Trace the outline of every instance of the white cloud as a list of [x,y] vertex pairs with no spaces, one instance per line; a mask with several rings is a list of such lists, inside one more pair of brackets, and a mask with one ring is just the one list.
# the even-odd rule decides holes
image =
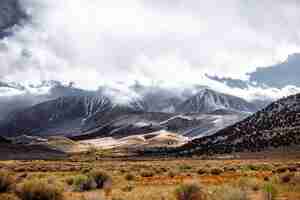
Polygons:
[[101,84],[117,81],[132,82],[136,79],[142,81],[150,82],[154,81],[158,82],[163,81],[189,84],[194,83],[199,84],[204,82],[201,78],[203,73],[217,74],[237,78],[246,78],[244,73],[255,70],[256,66],[266,66],[285,59],[289,54],[299,50],[300,15],[298,1],[273,1],[269,0],[257,1],[229,0],[230,1],[182,0],[128,0],[124,1],[112,0],[65,0],[61,1],[45,0],[22,0],[23,4],[32,17],[32,22],[15,31],[15,35],[1,42],[0,54],[1,74],[4,79],[22,81],[35,81],[52,79],[64,81],[74,81],[84,88],[95,89]]

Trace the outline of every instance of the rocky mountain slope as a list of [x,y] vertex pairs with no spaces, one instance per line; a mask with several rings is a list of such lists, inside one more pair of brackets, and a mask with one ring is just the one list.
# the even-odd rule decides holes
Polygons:
[[177,106],[176,110],[177,112],[188,113],[207,113],[212,112],[216,110],[224,109],[228,110],[244,112],[254,112],[258,109],[255,105],[248,102],[240,98],[233,96],[221,93],[208,89],[204,89],[199,92],[199,93],[192,97],[187,100],[178,106]]
[[237,123],[222,130],[211,136],[195,139],[182,147],[172,151],[172,153],[185,155],[194,154],[206,154],[227,153],[247,151],[258,151],[266,149],[279,147],[281,146],[300,145],[300,94],[298,94],[284,98],[271,104],[264,109],[258,112],[242,121]]
[[184,114],[160,112],[151,112],[139,105],[139,102],[134,101],[124,105],[114,103],[108,98],[99,94],[97,95],[79,95],[63,97],[49,101],[24,109],[16,111],[0,122],[0,131],[3,136],[13,137],[22,135],[41,136],[61,135],[69,137],[75,140],[91,139],[101,137],[110,137],[119,138],[134,135],[145,134],[162,130],[167,130],[192,138],[210,135],[223,128],[243,119],[246,116],[240,113],[218,110],[213,113],[203,114]]
[[83,121],[97,112],[101,112],[112,107],[111,102],[107,98],[100,96],[75,96],[73,97],[63,97],[53,100],[42,103],[37,105],[14,113],[4,120],[0,122],[0,126],[1,134],[5,136],[15,136],[24,134],[31,135],[38,135],[42,132],[44,135],[53,134],[75,134],[80,133]]
[[11,82],[0,82],[0,120],[7,118],[8,114],[14,113],[23,109],[29,108],[35,105],[62,97],[85,96],[96,95],[97,93],[76,88],[71,85],[63,85],[62,83],[55,81],[45,81],[39,84],[35,85],[22,85],[17,83]]
[[108,98],[102,95],[77,95],[73,96],[61,97],[60,98],[42,103],[31,107],[14,112],[5,119],[0,122],[0,131],[2,136],[13,137],[23,135],[34,135],[41,136],[62,135],[74,138],[79,135],[83,135],[83,138],[87,138],[111,136],[119,137],[134,134],[141,134],[159,130],[163,128],[159,123],[166,120],[174,115],[165,113],[154,113],[143,111],[133,103],[129,103],[128,105],[119,105],[114,103]]

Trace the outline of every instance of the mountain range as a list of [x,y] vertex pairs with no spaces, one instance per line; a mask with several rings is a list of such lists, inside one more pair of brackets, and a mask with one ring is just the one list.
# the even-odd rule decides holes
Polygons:
[[247,152],[267,150],[271,148],[274,148],[286,146],[287,147],[295,145],[300,145],[300,94],[297,94],[284,98],[272,103],[272,104],[241,121],[233,125],[227,127],[210,136],[199,138],[191,141],[187,144],[172,151],[173,154],[184,155],[189,155],[196,154],[200,155],[207,154],[218,154],[240,152]]
[[[47,100],[41,103],[16,110],[12,112],[0,122],[0,131],[2,135],[11,137],[25,134],[42,136],[61,135],[67,136],[76,139],[88,139],[98,137],[122,137],[135,134],[143,134],[166,129],[184,135],[191,137],[196,137],[213,134],[216,131],[244,118],[251,112],[255,112],[257,109],[254,105],[242,99],[207,89],[201,89],[196,95],[192,96],[186,100],[180,99],[170,95],[168,101],[166,95],[162,98],[156,98],[156,102],[160,109],[154,107],[151,99],[155,96],[155,92],[148,93],[138,99],[133,99],[125,104],[119,104],[115,102],[108,96],[101,92],[93,93],[56,85],[56,89],[52,88],[49,96],[42,95],[45,99],[50,98],[54,98],[53,100]],[[66,96],[55,98],[55,94],[67,89]],[[158,90],[157,97],[160,92]]]

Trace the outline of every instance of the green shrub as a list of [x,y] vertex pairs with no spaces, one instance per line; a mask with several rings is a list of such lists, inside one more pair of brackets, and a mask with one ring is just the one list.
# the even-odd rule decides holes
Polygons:
[[252,171],[256,171],[260,170],[260,167],[255,165],[249,164],[250,165],[246,165],[245,168],[247,170]]
[[8,191],[13,183],[14,183],[14,181],[13,177],[10,173],[10,172],[2,170],[1,172],[0,170],[0,193],[7,192],[8,192]]
[[183,172],[189,171],[193,168],[192,167],[186,164],[182,165],[180,165],[179,168],[180,171]]
[[105,172],[99,171],[93,171],[89,173],[89,177],[93,179],[95,181],[96,185],[97,188],[99,189],[103,189],[103,187],[104,187],[106,183],[111,182],[112,182],[112,178],[107,174]]
[[203,191],[202,192],[202,188],[195,184],[186,184],[178,187],[175,191],[175,196],[177,200],[205,200],[207,199]]
[[59,183],[54,183],[50,184],[47,180],[43,179],[30,179],[32,180],[27,180],[20,184],[17,188],[16,194],[23,200],[62,200],[63,198],[63,190]]
[[271,183],[268,183],[264,185],[263,189],[265,200],[274,200],[276,199],[278,195],[278,191],[276,187]]
[[73,187],[74,191],[80,192],[87,191],[91,190],[96,189],[97,185],[95,181],[92,178],[85,175],[78,175],[73,178]]

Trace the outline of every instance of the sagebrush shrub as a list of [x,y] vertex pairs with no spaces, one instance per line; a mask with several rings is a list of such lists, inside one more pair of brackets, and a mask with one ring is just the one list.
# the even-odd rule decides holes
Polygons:
[[140,176],[146,178],[149,177],[147,178],[152,177],[154,176],[154,172],[153,171],[149,171],[146,170],[142,171],[140,175],[142,175]]
[[2,170],[1,172],[0,170],[0,193],[7,192],[8,192],[8,191],[14,182],[13,176],[12,176],[10,172]]
[[201,168],[197,170],[197,174],[202,175],[206,174],[207,172],[207,170],[203,168]]
[[212,168],[210,172],[211,172],[212,175],[219,175],[223,173],[225,171],[223,169],[219,168]]
[[93,179],[95,181],[96,185],[97,188],[102,190],[105,185],[105,183],[110,182],[112,181],[111,177],[109,175],[102,171],[92,171],[89,173],[89,177]]
[[135,178],[136,177],[132,174],[127,174],[125,177],[126,180],[129,181],[133,181]]
[[73,177],[69,177],[65,179],[65,181],[69,186],[73,185],[74,181],[74,178]]
[[62,200],[63,198],[63,190],[59,183],[49,183],[49,181],[45,179],[30,179],[32,180],[27,180],[17,186],[16,194],[23,200]]
[[175,196],[177,200],[205,200],[207,199],[205,195],[200,186],[199,186],[195,184],[186,184],[178,187],[175,191]]
[[184,172],[186,172],[192,170],[192,167],[190,165],[184,164],[179,166],[179,171]]
[[280,178],[281,182],[284,183],[289,183],[292,179],[294,175],[295,174],[289,173],[287,173],[280,176]]
[[12,194],[0,194],[0,199],[3,200],[20,200],[18,197]]
[[78,175],[73,178],[73,190],[79,192],[87,191],[92,190],[97,188],[97,184],[96,184],[95,180],[88,176],[84,175]]

